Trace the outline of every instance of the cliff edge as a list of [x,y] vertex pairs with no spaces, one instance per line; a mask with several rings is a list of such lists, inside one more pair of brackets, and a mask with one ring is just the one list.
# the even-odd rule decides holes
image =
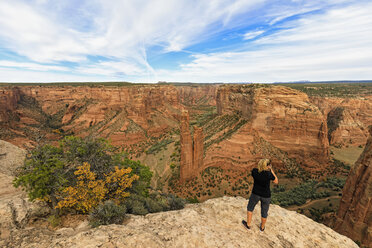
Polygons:
[[13,242],[8,244],[18,247],[150,247],[154,248],[159,247],[289,247],[348,247],[358,247],[352,240],[336,232],[329,228],[293,211],[286,210],[276,205],[271,205],[265,232],[259,232],[260,210],[258,205],[253,215],[252,230],[247,230],[242,226],[241,221],[246,215],[246,208],[247,200],[241,197],[226,197],[211,199],[201,204],[189,204],[182,210],[149,214],[145,216],[131,216],[125,225],[110,225],[84,231],[80,231],[69,228],[60,229],[53,233],[40,230],[27,229],[23,232],[15,233],[12,238]]

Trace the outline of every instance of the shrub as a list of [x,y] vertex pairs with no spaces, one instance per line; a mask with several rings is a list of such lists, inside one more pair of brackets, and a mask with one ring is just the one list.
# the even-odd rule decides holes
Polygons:
[[70,208],[75,209],[84,213],[89,212],[105,199],[114,199],[119,203],[124,200],[124,198],[129,196],[129,193],[125,191],[126,188],[131,187],[133,181],[138,179],[137,174],[130,177],[127,175],[131,172],[131,168],[121,169],[115,166],[115,170],[106,176],[105,180],[96,179],[96,174],[90,170],[90,166],[87,162],[82,165],[73,173],[78,176],[76,185],[67,187],[63,191],[64,194],[61,201],[60,200],[56,208]]
[[195,197],[193,198],[191,197],[187,199],[187,202],[192,204],[197,203],[199,203],[199,200]]
[[135,200],[133,200],[131,206],[132,214],[139,215],[145,215],[149,212],[148,211],[145,207],[143,202]]
[[60,190],[60,188],[67,184],[68,180],[67,174],[64,173],[66,166],[61,159],[63,155],[62,149],[48,145],[35,148],[29,155],[24,164],[20,169],[17,176],[14,180],[14,187],[22,187],[23,190],[27,191],[29,199],[32,201],[36,199],[42,200],[48,203],[52,209],[57,203],[57,196]]
[[97,227],[101,225],[116,224],[121,224],[125,217],[126,210],[125,206],[121,206],[114,203],[116,202],[109,200],[103,203],[99,204],[98,207],[93,210],[90,214],[89,218],[89,222],[92,227]]
[[52,214],[54,215],[50,215],[47,219],[47,220],[51,225],[52,227],[56,227],[60,225],[61,224],[61,220],[60,216],[56,215]]
[[170,210],[178,210],[184,208],[186,201],[183,199],[173,195],[169,194],[167,198],[168,198],[168,201]]
[[145,202],[145,206],[149,213],[162,212],[165,206],[166,205],[163,205],[159,202],[151,198],[146,198]]
[[124,201],[123,205],[126,206],[127,212],[128,213],[138,215],[144,215],[148,213],[148,211],[145,207],[145,204],[146,198],[140,195],[132,194]]
[[[152,173],[149,168],[138,161],[134,161],[129,159],[127,154],[119,152],[104,139],[82,138],[72,136],[68,136],[59,142],[59,146],[55,147],[50,145],[36,147],[27,157],[25,161],[24,166],[20,168],[14,181],[14,187],[20,187],[27,192],[30,200],[38,199],[47,202],[52,209],[56,208],[60,201],[64,201],[64,197],[70,197],[77,192],[76,190],[80,187],[94,195],[92,202],[81,208],[87,210],[96,207],[100,201],[108,200],[109,196],[121,201],[129,194],[123,190],[129,187],[126,183],[130,183],[131,179],[136,178],[132,183],[129,193],[136,193],[144,196],[148,195]],[[80,170],[85,163],[89,164],[90,168],[80,175],[73,173]],[[105,197],[99,196],[98,192],[103,192],[103,185],[104,183],[108,191]],[[88,185],[88,180],[90,183],[88,188],[84,188],[83,185]],[[128,168],[132,168],[129,172],[125,172]],[[78,186],[82,181],[86,182],[82,185]],[[83,177],[80,181],[77,177]]]

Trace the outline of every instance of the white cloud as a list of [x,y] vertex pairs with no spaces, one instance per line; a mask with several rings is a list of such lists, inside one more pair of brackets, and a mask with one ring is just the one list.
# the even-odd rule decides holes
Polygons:
[[[131,60],[136,66],[140,65],[145,70],[153,70],[147,61],[146,51],[150,46],[159,45],[164,47],[164,52],[181,50],[190,45],[201,41],[219,30],[240,25],[240,23],[235,23],[236,17],[253,9],[264,0],[251,0],[216,1],[180,0],[175,1],[163,0],[150,1],[112,0],[70,1],[56,2],[35,0],[34,4],[30,1],[13,0],[15,1],[0,1],[0,45],[12,51],[33,61],[41,63],[50,63],[64,61],[80,63],[83,67],[93,62],[88,60],[87,56],[104,56],[120,61],[126,61]],[[83,24],[87,24],[88,28],[84,31]],[[87,13],[89,9],[93,13]],[[95,66],[101,66],[101,62]]]
[[[80,0],[53,1],[45,0],[15,0],[11,1],[0,1],[0,47],[25,57],[31,62],[12,62],[7,59],[0,61],[1,78],[6,81],[5,75],[19,79],[22,74],[25,81],[33,81],[34,76],[45,76],[46,81],[59,81],[60,73],[47,73],[42,71],[64,71],[67,67],[59,65],[64,61],[77,63],[65,77],[71,79],[122,79],[126,76],[148,81],[149,75],[154,80],[207,82],[216,81],[279,81],[308,79],[312,80],[337,79],[367,79],[371,79],[371,19],[369,14],[372,10],[371,3],[364,1],[352,5],[350,1],[342,0],[316,0],[312,1],[296,0],[290,4],[279,1],[255,0],[208,1],[200,0],[137,0]],[[244,34],[243,38],[248,44],[244,47],[240,43],[235,51],[194,55],[192,62],[181,66],[179,70],[154,70],[147,60],[148,50],[155,46],[162,47],[164,53],[183,50],[220,33],[263,22],[274,25],[288,17],[321,9],[326,6],[332,6],[333,10],[323,13],[305,15],[301,19],[285,23],[280,27],[285,29],[270,35],[261,27]],[[15,75],[16,70],[11,68],[34,70],[35,72],[26,71]],[[333,8],[344,1],[348,6]],[[251,40],[259,36],[254,42]],[[104,61],[98,57],[105,57]]]
[[244,37],[244,41],[245,40],[253,39],[260,35],[264,33],[264,31],[262,30],[258,30],[260,31],[254,31],[245,33],[243,39]]
[[45,65],[33,63],[20,62],[8,61],[3,60],[1,61],[0,62],[0,67],[18,68],[23,69],[29,70],[44,71],[68,71],[69,69],[65,67],[59,66],[49,65]]
[[372,3],[363,3],[357,5],[334,9],[324,13],[306,16],[292,23],[293,28],[275,33],[256,40],[253,44],[257,47],[253,51],[249,45],[245,51],[213,53],[194,56],[194,60],[190,63],[182,65],[181,70],[177,71],[159,71],[154,81],[158,80],[175,81],[214,82],[248,81],[261,82],[290,81],[303,80],[372,79],[372,19],[370,15],[372,8]]
[[37,71],[19,70],[11,68],[0,68],[0,82],[75,82],[86,82],[113,81],[117,81],[119,78],[107,76],[101,77],[95,75],[83,75],[60,73],[44,71]]
[[78,67],[76,71],[79,73],[87,74],[106,75],[110,76],[121,75],[123,74],[131,76],[146,75],[147,71],[143,69],[141,65],[137,65],[133,63],[129,62],[122,61],[116,62],[110,61],[106,61],[104,62],[100,62],[95,64]]

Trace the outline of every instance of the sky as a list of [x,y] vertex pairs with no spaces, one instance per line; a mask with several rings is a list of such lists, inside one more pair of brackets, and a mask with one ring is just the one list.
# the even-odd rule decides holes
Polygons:
[[344,80],[372,80],[372,0],[286,0],[85,0],[0,0],[0,82],[58,82],[123,81],[149,83],[155,83],[159,81],[209,83],[222,82],[226,83],[243,82],[265,83],[274,82]]

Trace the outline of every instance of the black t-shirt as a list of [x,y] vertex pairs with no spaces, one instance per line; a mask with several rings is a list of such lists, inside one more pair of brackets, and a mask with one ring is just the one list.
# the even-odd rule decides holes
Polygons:
[[264,197],[266,198],[271,197],[270,184],[270,180],[275,180],[275,178],[271,171],[266,171],[258,172],[258,170],[259,169],[256,168],[252,169],[252,176],[254,179],[254,184],[252,192],[253,193],[259,196]]

